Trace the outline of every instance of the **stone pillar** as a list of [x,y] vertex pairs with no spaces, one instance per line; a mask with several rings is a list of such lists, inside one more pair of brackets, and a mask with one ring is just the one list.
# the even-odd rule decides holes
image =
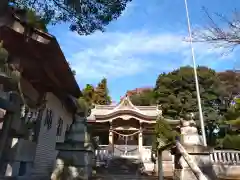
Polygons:
[[143,144],[143,140],[142,137],[143,139],[142,134],[142,127],[140,123],[140,130],[139,128],[140,131],[138,136],[138,140],[139,152],[141,152]]

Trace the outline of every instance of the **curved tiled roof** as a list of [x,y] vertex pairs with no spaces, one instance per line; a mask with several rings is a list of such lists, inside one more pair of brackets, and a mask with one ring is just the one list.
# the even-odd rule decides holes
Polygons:
[[[153,123],[155,123],[158,115],[161,113],[159,109],[158,111],[158,106],[134,106],[130,100],[131,99],[127,96],[123,99],[122,99],[120,103],[116,105],[96,105],[94,109],[91,110],[91,114],[88,118],[88,121],[99,122],[104,122],[113,121],[120,118],[124,120],[128,120],[133,118],[142,122]],[[177,120],[166,120],[169,122],[174,124],[178,124],[180,122]]]

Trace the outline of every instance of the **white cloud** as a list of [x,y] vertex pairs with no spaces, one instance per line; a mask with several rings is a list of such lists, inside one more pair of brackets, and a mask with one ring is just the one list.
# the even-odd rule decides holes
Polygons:
[[[80,36],[74,33],[70,32],[63,37],[61,44],[74,70],[76,70],[78,79],[99,79],[103,77],[112,78],[121,77],[138,74],[142,72],[148,72],[153,70],[162,71],[168,71],[176,68],[182,65],[188,65],[191,61],[191,57],[189,44],[183,41],[185,34],[159,33],[151,33],[144,31],[139,31],[137,32],[124,33],[122,32],[114,32],[96,33],[90,36]],[[212,48],[208,45],[204,44],[196,44],[195,47],[197,62],[200,64],[213,66],[220,61],[228,57],[221,58],[221,50]],[[74,46],[69,46],[70,44],[74,44]]]

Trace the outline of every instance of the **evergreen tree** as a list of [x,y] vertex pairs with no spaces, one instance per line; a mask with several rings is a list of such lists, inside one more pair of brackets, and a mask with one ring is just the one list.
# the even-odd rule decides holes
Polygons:
[[[196,113],[196,118],[198,113],[197,98],[196,89],[195,85],[195,81],[192,67],[186,66],[174,71],[167,74],[160,74],[157,80],[155,88],[157,102],[162,105],[164,117],[172,118],[174,119],[182,117],[185,118],[190,113]],[[198,67],[198,74],[202,103],[204,114],[206,119],[211,120],[216,119],[215,115],[217,114],[219,106],[221,103],[220,97],[221,93],[220,89],[221,85],[220,81],[217,77],[215,71],[206,67]]]
[[155,125],[154,138],[153,144],[152,146],[152,150],[155,151],[159,148],[159,144],[165,145],[169,143],[173,143],[176,139],[177,136],[179,136],[179,133],[173,129],[169,123],[161,116],[159,117],[158,117]]
[[[187,67],[182,67],[174,71],[167,74],[164,73],[159,76],[157,80],[155,90],[156,92],[157,102],[162,105],[163,115],[167,118],[177,119],[181,118],[187,119],[190,113],[195,113],[195,119],[198,120],[199,118],[197,97],[193,69],[192,67],[186,66]],[[198,75],[202,107],[205,123],[205,125],[208,143],[214,145],[216,141],[215,132],[214,130],[218,127],[219,123],[220,115],[220,107],[222,103],[222,98],[221,82],[218,77],[215,71],[206,67],[197,67]]]
[[221,82],[222,90],[223,105],[221,109],[222,112],[226,112],[231,104],[231,103],[236,96],[239,95],[240,91],[240,73],[233,71],[229,70],[227,71],[218,73],[218,76]]
[[94,97],[95,95],[95,91],[93,86],[89,84],[87,84],[85,88],[82,90],[83,96],[83,97],[90,107],[93,105]]
[[109,24],[113,20],[117,19],[121,15],[122,11],[126,8],[127,3],[132,0],[113,0],[115,1],[109,0],[64,0],[62,1],[56,0],[2,0],[0,2],[0,19],[6,15],[10,5],[22,9],[28,9],[33,11],[37,13],[41,18],[44,22],[48,22],[52,24],[66,22],[70,23],[70,30],[75,31],[81,35],[88,35],[98,30],[103,31],[105,26]]
[[26,11],[26,15],[28,23],[30,26],[41,30],[45,32],[49,31],[47,29],[47,24],[50,22],[48,22],[44,19],[37,15],[38,14],[34,11],[29,9]]
[[140,93],[135,94],[131,96],[130,97],[132,103],[137,106],[148,106],[155,105],[156,103],[155,92],[152,90],[146,90]]
[[229,108],[226,114],[225,115],[225,120],[227,121],[224,121],[228,124],[235,125],[235,126],[239,126],[240,124],[240,98],[238,97],[239,98],[234,98],[234,99],[231,106]]
[[225,134],[227,135],[223,137],[225,138],[219,139],[219,144],[217,148],[224,149],[239,150],[240,150],[240,138],[239,134]]
[[[223,148],[230,148],[229,143],[234,141],[238,141],[236,134],[238,134],[239,129],[237,127],[240,121],[239,119],[240,115],[238,107],[240,108],[238,99],[235,99],[235,105],[230,106],[235,96],[239,94],[240,90],[239,82],[240,78],[240,74],[233,71],[228,71],[217,73],[213,70],[206,67],[197,67],[202,107],[205,123],[205,128],[207,137],[208,145],[215,146],[219,143],[219,146]],[[164,73],[158,76],[155,88],[157,102],[162,105],[163,113],[164,117],[176,119],[181,117],[187,120],[187,115],[192,112],[195,113],[195,118],[198,124],[199,113],[198,112],[197,100],[193,68],[188,66],[186,67],[182,67],[168,74]],[[231,128],[231,126],[236,128]],[[219,129],[219,131],[215,130]]]
[[240,131],[240,100],[239,98],[235,98],[232,104],[228,109],[227,113],[225,115],[225,121],[222,122],[220,130],[218,134],[218,148],[225,149],[231,149],[240,150],[240,143],[239,145],[240,139],[239,133]]
[[109,92],[107,86],[107,79],[105,78],[104,77],[95,89],[94,97],[93,100],[94,104],[104,105],[108,105],[111,104],[111,99],[109,95]]

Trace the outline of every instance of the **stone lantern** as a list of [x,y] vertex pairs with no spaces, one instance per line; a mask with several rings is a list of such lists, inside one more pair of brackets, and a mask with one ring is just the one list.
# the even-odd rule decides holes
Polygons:
[[71,179],[76,179],[80,177],[82,179],[88,179],[91,177],[92,171],[94,151],[88,130],[87,125],[86,119],[86,115],[80,108],[78,102],[75,98],[71,98],[75,103],[77,107],[77,111],[75,115],[74,116],[73,122],[70,127],[68,131],[66,132],[65,139],[64,143],[60,144],[57,144],[57,148],[59,151],[55,170],[52,175],[52,180],[56,180],[55,179],[59,171],[64,168],[67,168],[70,174]]

